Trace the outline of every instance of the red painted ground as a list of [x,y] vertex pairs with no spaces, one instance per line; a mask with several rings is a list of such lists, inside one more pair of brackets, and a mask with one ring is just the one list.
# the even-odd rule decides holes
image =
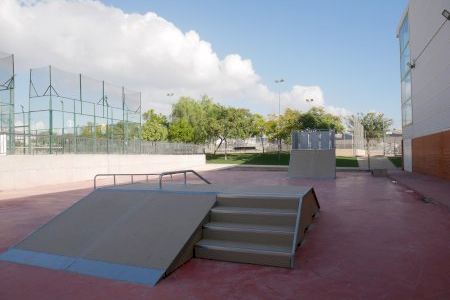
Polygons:
[[389,173],[390,177],[398,181],[398,183],[416,191],[425,197],[431,198],[430,200],[433,202],[438,202],[450,208],[450,181],[440,178],[432,176],[411,172],[407,172],[400,170],[390,170]]
[[[444,205],[423,203],[415,193],[407,192],[406,188],[394,184],[386,178],[374,178],[365,173],[339,173],[337,180],[306,181],[285,179],[285,172],[217,171],[203,173],[207,178],[216,183],[246,183],[286,185],[290,184],[311,185],[315,187],[322,209],[312,228],[307,233],[305,243],[298,249],[295,270],[194,259],[189,262],[153,288],[59,271],[0,262],[0,299],[328,299],[450,299],[450,210]],[[21,239],[34,229],[90,191],[80,190],[54,194],[0,201],[0,251]]]

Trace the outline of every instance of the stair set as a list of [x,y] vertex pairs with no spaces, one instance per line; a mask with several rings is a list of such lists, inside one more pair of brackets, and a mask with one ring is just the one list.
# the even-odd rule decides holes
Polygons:
[[211,209],[208,217],[202,228],[202,239],[197,242],[194,249],[195,257],[208,259],[282,267],[290,268],[294,267],[294,258],[296,249],[303,239],[305,233],[313,218],[320,208],[313,190],[304,198],[291,196],[263,195],[218,194],[215,206]]

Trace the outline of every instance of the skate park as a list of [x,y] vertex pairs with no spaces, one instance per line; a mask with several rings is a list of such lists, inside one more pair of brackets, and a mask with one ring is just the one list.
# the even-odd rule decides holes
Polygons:
[[[384,6],[379,3],[256,3],[169,3],[157,0],[147,3],[128,1],[36,1],[0,0],[0,116],[0,300],[74,299],[449,299],[450,210],[448,82],[446,57],[450,30],[450,0],[424,4],[417,0],[404,0]],[[375,22],[367,21],[367,11],[375,11],[379,16]]]
[[[192,169],[155,174],[128,174],[134,178],[130,184],[98,188],[56,217],[0,256],[0,260],[90,275],[142,284],[153,285],[193,257],[292,268],[296,251],[319,209],[319,204],[312,187],[292,187],[229,185],[212,184]],[[164,183],[164,177],[180,175],[184,176],[185,183],[177,184]],[[190,184],[186,183],[188,174],[193,174],[202,180],[204,184]],[[103,174],[95,177],[114,177],[114,184],[117,177],[128,176],[123,174]],[[159,184],[147,183],[149,175],[159,177]],[[132,182],[143,176],[147,177],[145,182]]]

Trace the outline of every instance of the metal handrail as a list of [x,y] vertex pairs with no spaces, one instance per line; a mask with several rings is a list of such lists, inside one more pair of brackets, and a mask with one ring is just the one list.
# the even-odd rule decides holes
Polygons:
[[209,181],[195,171],[193,170],[179,170],[177,171],[171,171],[159,173],[126,173],[104,174],[98,174],[94,176],[94,190],[97,189],[97,178],[100,177],[113,177],[113,186],[117,185],[116,181],[116,177],[119,176],[130,176],[131,178],[131,184],[135,183],[134,182],[134,177],[137,176],[146,176],[146,182],[150,181],[149,180],[148,177],[151,176],[159,176],[159,188],[162,189],[162,187],[163,177],[168,175],[183,174],[184,174],[184,184],[187,184],[187,173],[191,173],[195,175],[203,181],[208,184],[212,184]]
[[146,176],[146,182],[148,182],[148,176],[158,176],[161,174],[159,173],[132,173],[134,174],[128,173],[117,173],[115,174],[98,174],[94,176],[94,191],[97,187],[97,183],[96,182],[98,177],[113,177],[113,186],[116,186],[116,177],[119,176],[130,176],[131,178],[131,182],[133,185],[134,181],[134,176]]
[[164,172],[159,174],[159,188],[162,189],[162,178],[167,175],[184,174],[184,184],[187,184],[187,173],[191,173],[195,175],[206,183],[209,184],[211,184],[211,182],[210,182],[202,176],[195,171],[193,170],[181,170],[177,171],[172,171]]

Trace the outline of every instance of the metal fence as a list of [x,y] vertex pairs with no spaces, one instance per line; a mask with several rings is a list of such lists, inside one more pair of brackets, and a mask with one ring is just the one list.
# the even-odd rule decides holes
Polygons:
[[15,137],[15,152],[9,154],[23,155],[29,154],[33,155],[42,154],[131,154],[203,154],[206,146],[202,145],[181,143],[157,142],[143,141],[139,139],[130,139],[124,144],[122,140],[113,140],[102,138],[96,139],[78,136],[75,139],[69,135],[64,136],[60,135],[54,135],[51,142],[52,152],[50,152],[50,138],[48,134],[32,134],[16,132]]
[[292,149],[295,150],[299,149],[304,150],[327,150],[335,148],[335,134],[334,130],[306,130],[302,131],[293,131],[291,135],[292,139]]
[[[141,93],[137,92],[82,75],[68,72],[49,66],[50,67],[31,69],[29,80],[29,107],[27,112],[21,112],[27,115],[26,123],[28,137],[23,137],[24,146],[30,148],[25,152],[32,153],[40,149],[51,154],[55,152],[71,152],[78,153],[79,148],[81,152],[99,153],[128,153],[130,145],[141,139]],[[78,142],[83,144],[78,146]],[[36,146],[42,144],[46,146]]]
[[0,52],[0,155],[4,155],[14,151],[14,89],[15,85],[14,78],[14,56]]

